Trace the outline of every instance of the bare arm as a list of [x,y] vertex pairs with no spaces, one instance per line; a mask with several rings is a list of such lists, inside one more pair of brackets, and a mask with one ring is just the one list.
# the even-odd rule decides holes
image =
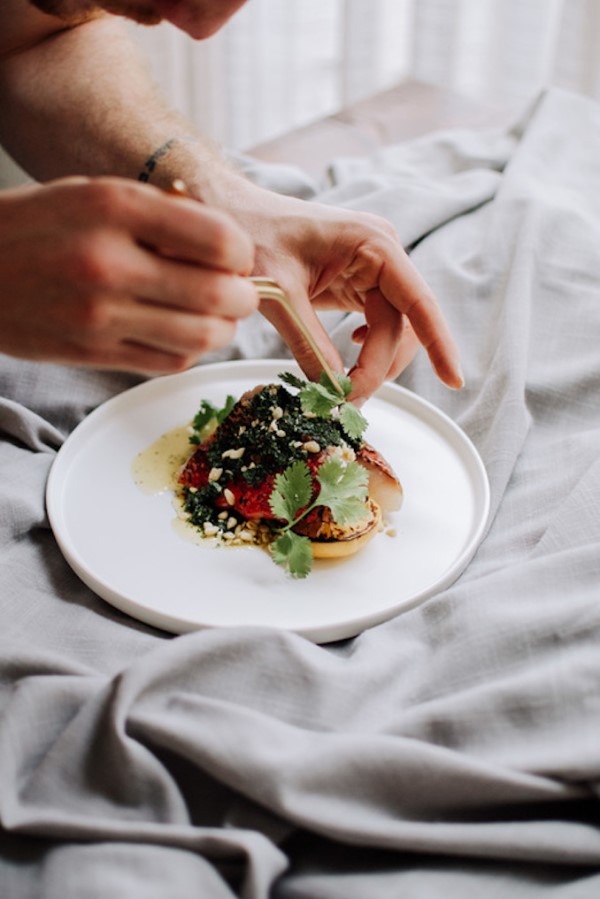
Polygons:
[[[386,378],[395,377],[410,360],[420,343],[424,345],[439,376],[451,386],[461,386],[457,352],[435,299],[418,274],[386,221],[364,214],[351,213],[279,196],[254,186],[228,167],[217,151],[162,101],[119,19],[104,16],[60,31],[56,21],[36,13],[15,33],[0,51],[0,90],[4,98],[0,120],[0,139],[12,155],[40,181],[70,174],[121,176],[136,179],[149,158],[166,148],[151,174],[151,183],[166,189],[176,177],[184,180],[192,196],[230,216],[254,243],[254,272],[274,278],[287,291],[335,370],[341,368],[340,356],[318,321],[316,309],[337,308],[364,313],[366,325],[356,332],[362,347],[353,375],[355,398],[367,398]],[[294,326],[280,310],[266,303],[260,308],[281,333],[309,377],[318,376],[314,360]],[[22,10],[24,0],[5,0],[0,15],[0,33],[11,8]],[[201,266],[211,265],[205,256],[198,260]],[[210,305],[210,294],[203,308],[205,315]],[[189,340],[183,357],[190,359]],[[230,239],[240,241],[240,234],[230,233]]]
[[[59,21],[30,9],[18,34],[14,22],[4,42],[0,38],[0,142],[35,179],[42,181],[73,174],[118,176],[137,178],[148,158],[169,141],[173,141],[169,168],[173,170],[180,155],[193,164],[196,180],[203,173],[207,181],[224,165],[217,150],[198,134],[192,135],[190,125],[167,105],[153,83],[146,62],[129,36],[123,20],[110,16],[96,17],[76,27],[64,28]],[[2,0],[9,7],[0,11],[0,33],[11,6],[20,11],[27,5],[21,0]],[[160,181],[158,170],[154,182]]]
[[[0,193],[0,351],[24,358],[156,373],[180,370],[194,363],[202,353],[222,347],[233,338],[236,321],[252,313],[257,305],[256,293],[244,277],[253,268],[252,240],[227,214],[191,201],[172,197],[156,187],[133,180],[157,146],[183,133],[183,123],[163,105],[119,20],[104,16],[68,29],[20,1],[4,0],[0,12],[0,140],[19,163],[37,179],[50,183]],[[192,151],[182,142],[197,177],[212,177],[211,167],[222,165],[217,154],[199,140]]]

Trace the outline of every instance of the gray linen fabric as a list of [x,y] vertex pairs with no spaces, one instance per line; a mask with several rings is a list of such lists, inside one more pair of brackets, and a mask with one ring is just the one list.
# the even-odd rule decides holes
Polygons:
[[[449,412],[477,444],[490,475],[493,507],[490,528],[475,558],[456,583],[420,606],[343,644],[316,646],[293,634],[255,629],[209,630],[175,638],[129,619],[97,598],[74,576],[57,549],[44,511],[44,483],[62,439],[92,407],[136,382],[132,377],[0,360],[0,582],[2,709],[0,724],[0,896],[4,899],[90,899],[130,897],[282,899],[456,899],[549,896],[583,899],[600,895],[600,313],[600,107],[581,98],[554,90],[543,95],[520,124],[506,133],[447,132],[384,151],[367,160],[338,162],[322,199],[390,217],[441,302],[461,345],[467,388],[456,394],[438,384],[420,355],[400,381]],[[282,354],[279,340],[256,319],[240,329],[236,344],[218,358]],[[350,363],[352,317],[330,321]]]

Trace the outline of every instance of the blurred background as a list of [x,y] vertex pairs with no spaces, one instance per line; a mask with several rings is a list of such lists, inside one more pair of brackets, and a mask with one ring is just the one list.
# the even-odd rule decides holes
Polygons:
[[[126,23],[135,41],[142,49],[157,82],[172,105],[188,116],[204,134],[227,148],[243,152],[408,79],[441,87],[498,112],[505,123],[520,114],[543,86],[554,85],[600,99],[600,0],[249,0],[223,30],[205,42],[196,42],[167,23],[150,29]],[[27,179],[25,174],[0,150],[0,189]]]
[[130,26],[134,37],[144,49],[155,76],[168,98],[209,136],[231,149],[245,150],[408,78],[444,87],[515,114],[545,85],[554,85],[600,98],[600,0],[250,0],[222,31],[206,42],[195,43],[168,24],[151,29]]

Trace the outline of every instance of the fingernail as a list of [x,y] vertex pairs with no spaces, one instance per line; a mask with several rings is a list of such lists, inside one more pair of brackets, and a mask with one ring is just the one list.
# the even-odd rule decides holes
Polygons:
[[451,385],[452,389],[458,390],[462,389],[465,385],[465,380],[464,375],[460,366],[457,366],[457,376],[455,379],[453,384]]

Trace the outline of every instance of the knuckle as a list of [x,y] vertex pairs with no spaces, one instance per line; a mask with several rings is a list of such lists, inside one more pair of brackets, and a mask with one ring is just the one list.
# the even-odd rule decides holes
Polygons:
[[397,233],[395,228],[391,222],[386,218],[374,213],[364,213],[364,221],[372,230],[381,232],[387,237],[393,238],[397,241]]
[[204,280],[203,289],[203,305],[207,312],[212,315],[226,317],[243,318],[249,316],[258,308],[259,302],[257,292],[251,283],[242,278],[235,276],[220,274]]
[[69,272],[72,278],[84,288],[90,288],[107,286],[112,283],[113,267],[111,263],[111,246],[103,233],[98,231],[86,234],[85,239],[72,243],[70,258],[67,263]]
[[169,357],[168,363],[161,366],[162,370],[166,372],[175,374],[183,372],[192,367],[197,362],[197,355],[192,353],[188,354],[182,354],[174,354]]
[[226,292],[222,294],[223,304],[221,308],[239,318],[247,317],[259,308],[259,298],[256,289],[250,282],[245,279],[237,277],[231,277],[227,279]]
[[224,219],[220,219],[215,217],[212,221],[210,232],[210,240],[211,248],[216,264],[224,265],[231,254],[233,239],[232,230],[229,224]]
[[235,323],[223,319],[209,318],[204,320],[197,333],[197,338],[195,342],[195,349],[199,354],[222,348],[228,344],[234,335],[235,329]]
[[105,333],[110,327],[112,320],[112,313],[110,307],[104,300],[101,295],[92,295],[84,297],[78,305],[75,313],[76,323],[81,333],[83,339],[97,339],[98,336]]
[[136,185],[129,184],[125,179],[120,180],[100,177],[91,180],[84,186],[82,198],[85,208],[91,219],[111,222],[121,220],[123,216],[129,213],[135,201],[133,197],[137,196]]

